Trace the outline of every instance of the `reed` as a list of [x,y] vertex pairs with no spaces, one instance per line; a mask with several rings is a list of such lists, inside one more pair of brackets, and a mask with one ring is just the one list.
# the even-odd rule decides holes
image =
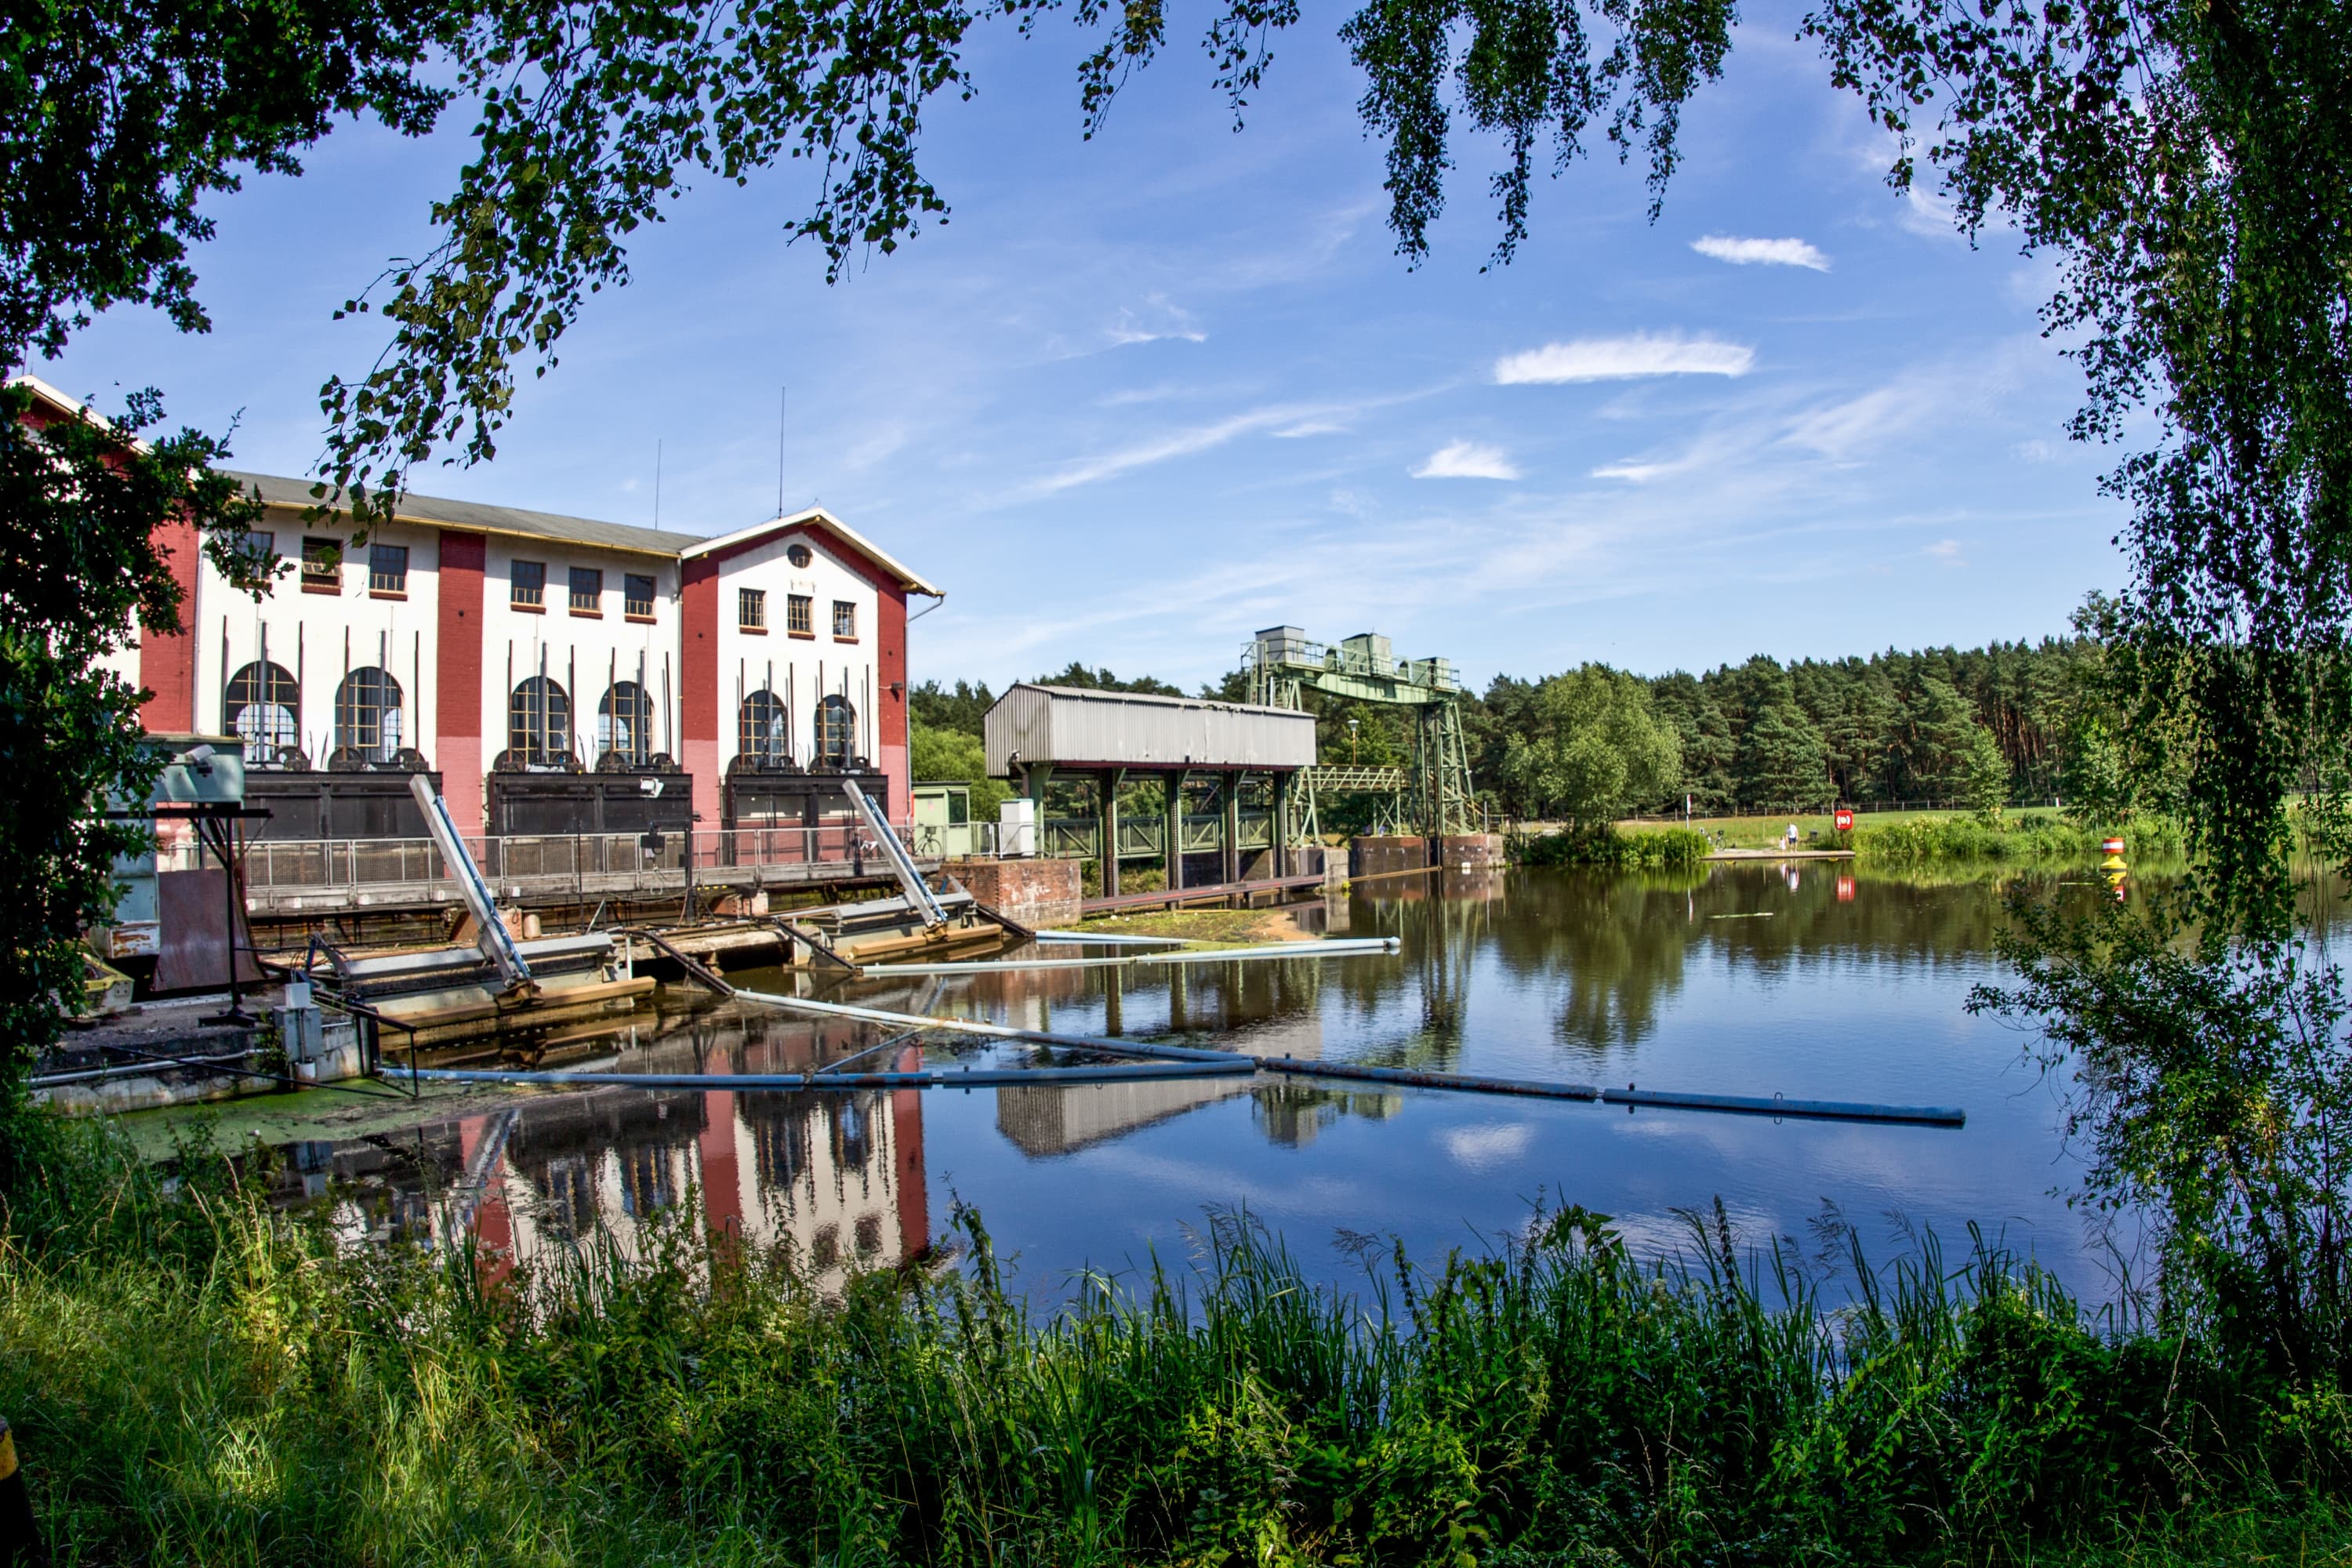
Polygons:
[[821,1299],[785,1257],[706,1237],[685,1205],[636,1263],[595,1241],[535,1272],[503,1273],[478,1255],[341,1249],[320,1225],[270,1211],[232,1166],[196,1160],[175,1189],[97,1135],[77,1135],[72,1166],[11,1215],[0,1266],[0,1389],[62,1563],[2175,1563],[2344,1560],[2342,1391],[2232,1386],[2206,1346],[2128,1320],[2087,1318],[2048,1275],[1982,1241],[1948,1267],[1931,1242],[1900,1264],[1820,1279],[1784,1249],[1743,1250],[1719,1214],[1696,1221],[1679,1258],[1640,1259],[1596,1215],[1542,1212],[1507,1246],[1423,1265],[1369,1244],[1352,1289],[1315,1285],[1277,1239],[1238,1215],[1212,1222],[1195,1258],[1122,1283],[1088,1277],[1063,1306],[1035,1309],[1013,1294],[981,1217],[959,1212],[957,1268],[876,1273]]
[[[1919,816],[1885,825],[1873,825],[1865,817],[1850,837],[1858,861],[1895,864],[1959,860],[2000,863],[2085,861],[2097,858],[2107,830],[2081,825],[2055,813],[2022,813],[1996,821],[1975,816]],[[2136,820],[2124,834],[2127,854],[2136,860],[2174,861],[2183,853],[2184,840],[2177,824],[2163,816],[2148,816]]]

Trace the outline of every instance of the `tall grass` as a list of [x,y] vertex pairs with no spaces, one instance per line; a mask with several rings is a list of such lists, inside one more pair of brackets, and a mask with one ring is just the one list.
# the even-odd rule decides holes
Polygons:
[[830,1301],[806,1288],[790,1259],[708,1240],[682,1212],[650,1259],[633,1265],[595,1246],[538,1275],[501,1274],[478,1257],[339,1251],[319,1226],[272,1213],[216,1164],[172,1193],[119,1151],[82,1142],[78,1174],[12,1217],[0,1268],[0,1392],[62,1563],[1764,1563],[2340,1560],[2347,1527],[2341,1392],[2233,1384],[2208,1345],[2087,1320],[2046,1273],[1984,1245],[1949,1269],[1934,1250],[1827,1292],[1778,1251],[1744,1255],[1717,1214],[1676,1261],[1639,1260],[1600,1217],[1574,1210],[1538,1215],[1519,1242],[1424,1267],[1373,1248],[1354,1291],[1314,1286],[1277,1240],[1239,1220],[1214,1224],[1192,1268],[1154,1270],[1129,1289],[1089,1279],[1068,1307],[1040,1313],[1007,1293],[986,1227],[964,1212],[958,1268],[869,1275]]
[[[1969,816],[1916,818],[1881,826],[1864,823],[1852,833],[1852,846],[1859,860],[1902,864],[1943,860],[2011,862],[2081,860],[2095,858],[2107,833],[2051,813],[2023,813],[1997,821]],[[2127,855],[2136,858],[2170,860],[2181,855],[2184,841],[2177,825],[2168,818],[2151,816],[2136,820],[2124,835]]]

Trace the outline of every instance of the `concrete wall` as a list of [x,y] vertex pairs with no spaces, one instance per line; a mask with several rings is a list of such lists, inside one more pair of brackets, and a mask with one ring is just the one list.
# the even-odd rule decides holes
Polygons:
[[1362,836],[1351,841],[1349,875],[1358,878],[1423,868],[1430,865],[1428,840],[1419,836]]

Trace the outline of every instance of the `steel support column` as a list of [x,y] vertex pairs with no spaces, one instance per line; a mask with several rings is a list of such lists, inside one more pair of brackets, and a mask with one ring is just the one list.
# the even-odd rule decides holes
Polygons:
[[1228,883],[1241,880],[1239,795],[1239,786],[1244,775],[1238,772],[1227,772],[1219,775],[1221,791],[1223,879]]
[[1098,775],[1099,802],[1098,823],[1101,854],[1100,885],[1104,897],[1117,896],[1119,892],[1119,823],[1118,794],[1124,776],[1124,769],[1105,769]]
[[1291,861],[1290,793],[1294,775],[1288,773],[1276,773],[1270,775],[1272,799],[1269,822],[1272,875],[1277,879],[1289,876]]
[[1173,890],[1182,888],[1183,799],[1185,783],[1190,770],[1179,770],[1165,776],[1165,807],[1163,815],[1163,851],[1166,862],[1165,888]]

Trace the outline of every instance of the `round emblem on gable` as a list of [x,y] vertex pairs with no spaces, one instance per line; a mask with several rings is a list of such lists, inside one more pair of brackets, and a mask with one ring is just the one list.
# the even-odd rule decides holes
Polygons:
[[790,564],[796,568],[805,568],[810,565],[812,559],[812,552],[803,544],[795,543],[789,547],[786,553]]

